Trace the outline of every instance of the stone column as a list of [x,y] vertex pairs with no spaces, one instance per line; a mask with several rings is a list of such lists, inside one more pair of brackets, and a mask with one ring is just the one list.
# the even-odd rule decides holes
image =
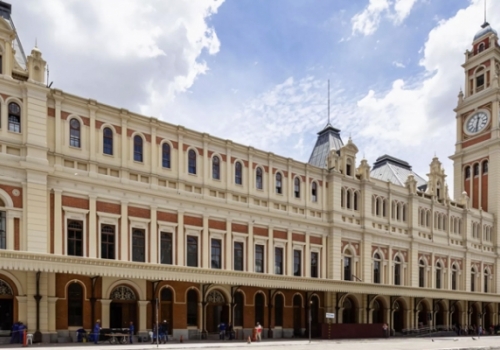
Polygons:
[[24,323],[25,324],[27,324],[28,319],[27,310],[27,296],[16,296],[16,300],[18,301],[18,311],[17,320]]
[[62,206],[62,190],[56,189],[53,190],[54,194],[54,255],[63,255],[64,251],[63,244],[63,239]]
[[311,277],[311,271],[310,264],[311,260],[310,241],[310,234],[306,232],[305,236],[306,242],[304,254],[304,266],[305,270],[303,276],[307,277]]
[[319,266],[320,270],[320,277],[323,278],[327,278],[327,238],[326,236],[322,236],[322,248],[320,254],[320,256],[321,262],[318,261]]
[[[100,299],[98,300],[101,304],[101,327],[104,328],[109,328],[110,326],[110,305],[112,301],[111,299]],[[92,326],[96,321],[97,320],[92,320]],[[96,314],[96,319],[98,319],[98,317]]]
[[158,255],[159,247],[159,236],[157,220],[157,207],[153,204],[150,208],[150,263],[159,263],[160,259]]
[[54,297],[48,297],[48,331],[51,333],[56,333],[56,319],[57,315],[56,310],[56,301],[60,298]]
[[[225,269],[228,270],[233,270],[233,254],[232,233],[232,222],[230,218],[226,219],[226,225],[225,246],[225,260],[224,258],[225,265]],[[230,319],[232,319],[231,316]]]
[[7,218],[6,229],[6,249],[9,250],[14,250],[14,219],[16,216],[18,214],[8,209],[6,217]]
[[91,258],[97,258],[100,256],[100,252],[98,250],[98,243],[99,241],[97,237],[100,231],[97,227],[97,221],[96,223],[97,218],[96,201],[97,196],[92,194],[89,197],[89,220],[88,224],[89,226],[89,249],[88,256]]
[[255,272],[254,256],[255,250],[254,242],[253,227],[252,223],[250,222],[248,226],[248,250],[247,267],[247,271],[251,272]]
[[287,229],[287,237],[286,254],[285,258],[286,264],[285,262],[286,270],[285,275],[292,276],[293,276],[293,234],[291,229]]
[[273,234],[273,230],[272,226],[268,226],[268,251],[267,258],[268,262],[267,267],[267,273],[272,275],[273,273],[274,275],[274,253]]
[[211,246],[209,236],[209,216],[204,214],[203,219],[203,229],[201,239],[201,258],[202,262],[201,267],[204,268],[210,268],[210,248]]
[[147,326],[147,307],[149,303],[151,302],[146,300],[144,301],[140,300],[142,301],[138,301],[139,311],[139,317],[138,332],[142,333],[146,333],[147,331],[146,324]]
[[128,225],[129,227],[128,216],[128,201],[122,201],[121,204],[120,231],[120,260],[125,261],[129,260],[129,232]]

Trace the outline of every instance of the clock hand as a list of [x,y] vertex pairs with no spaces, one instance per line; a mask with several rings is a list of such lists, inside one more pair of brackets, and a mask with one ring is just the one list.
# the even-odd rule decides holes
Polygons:
[[479,118],[476,118],[475,132],[476,131],[477,133],[479,126]]

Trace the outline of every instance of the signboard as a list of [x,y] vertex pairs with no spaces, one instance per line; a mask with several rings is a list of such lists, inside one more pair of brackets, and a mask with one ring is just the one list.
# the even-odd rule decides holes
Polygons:
[[326,318],[329,319],[334,319],[335,317],[335,313],[326,313]]

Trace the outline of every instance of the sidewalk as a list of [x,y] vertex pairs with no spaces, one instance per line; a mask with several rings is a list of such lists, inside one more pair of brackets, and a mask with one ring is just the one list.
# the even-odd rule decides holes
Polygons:
[[[29,345],[29,348],[33,348],[41,350],[48,350],[52,349],[65,350],[87,348],[94,350],[108,349],[119,350],[142,350],[165,349],[196,349],[205,348],[212,349],[221,348],[225,350],[241,350],[242,347],[257,347],[262,349],[290,347],[290,350],[329,350],[333,349],[352,350],[465,350],[473,349],[476,350],[500,350],[500,336],[486,336],[475,340],[471,337],[449,338],[406,338],[372,339],[332,340],[313,340],[310,344],[308,340],[265,340],[261,342],[252,342],[251,344],[241,341],[203,341],[180,343],[175,343],[156,345],[140,343],[136,344],[114,345],[107,343],[103,343],[96,345],[92,343],[60,344],[39,344]],[[22,345],[1,345],[0,349],[11,349],[22,348]]]

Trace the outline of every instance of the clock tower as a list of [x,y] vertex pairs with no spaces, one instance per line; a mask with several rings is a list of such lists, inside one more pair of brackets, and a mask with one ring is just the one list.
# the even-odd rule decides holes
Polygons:
[[496,217],[500,217],[500,183],[497,179],[500,175],[500,148],[499,109],[500,91],[499,85],[500,65],[500,47],[498,43],[498,34],[486,21],[474,37],[471,49],[465,52],[465,62],[463,66],[465,74],[464,92],[460,92],[456,111],[457,140],[455,154],[451,157],[454,162],[454,198],[460,198],[464,190],[470,198],[470,207],[492,212]]

